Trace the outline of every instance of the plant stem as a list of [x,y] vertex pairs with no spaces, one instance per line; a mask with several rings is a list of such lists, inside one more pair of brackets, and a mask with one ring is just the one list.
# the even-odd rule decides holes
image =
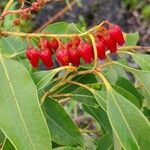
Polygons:
[[98,57],[96,44],[94,36],[91,34],[89,34],[90,37],[92,42],[94,53],[94,65],[93,69],[95,69],[97,67],[98,63]]
[[2,31],[1,30],[0,35],[10,35],[24,37],[29,37],[27,38],[32,37],[39,37],[37,38],[44,37],[56,37],[60,38],[67,37],[65,38],[69,37],[67,38],[74,37],[76,35],[80,36],[84,36],[90,34],[90,33],[106,23],[108,21],[103,21],[103,22],[95,27],[94,27],[87,31],[83,33],[79,34],[56,34],[42,33],[30,33],[16,32]]
[[94,69],[94,73],[97,74],[104,83],[108,91],[109,90],[113,88],[111,86],[105,77],[102,73],[95,70]]

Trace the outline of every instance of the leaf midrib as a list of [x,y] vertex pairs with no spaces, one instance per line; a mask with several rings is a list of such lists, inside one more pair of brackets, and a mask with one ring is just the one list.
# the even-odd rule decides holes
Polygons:
[[17,98],[15,92],[13,88],[13,85],[12,84],[9,76],[4,62],[2,57],[0,54],[0,58],[2,66],[4,70],[5,75],[6,73],[6,78],[8,82],[8,84],[9,86],[15,101],[16,106],[18,110],[19,115],[21,119],[26,132],[28,138],[34,150],[35,150],[35,148],[31,138],[30,139],[30,135],[26,126],[26,124],[23,118],[21,110],[17,101]]
[[128,124],[126,119],[119,106],[119,105],[115,99],[115,98],[112,92],[110,92],[112,97],[112,98],[116,104],[117,107],[119,112],[120,112],[121,115],[124,121],[127,128],[128,128],[129,132],[136,144],[138,149],[140,150],[140,146],[139,146],[137,141],[135,137],[134,138],[134,134],[130,128],[130,126]]

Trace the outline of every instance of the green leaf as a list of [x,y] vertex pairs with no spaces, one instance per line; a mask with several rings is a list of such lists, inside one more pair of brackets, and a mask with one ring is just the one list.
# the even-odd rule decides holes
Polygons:
[[40,149],[50,150],[51,148],[51,140],[48,128],[45,120],[39,105],[37,96],[36,87],[31,78],[29,74],[22,65],[15,61],[3,58],[0,54],[0,78],[1,76],[0,85],[0,115],[1,113],[0,120],[0,127],[3,132],[10,141],[12,142],[16,149],[26,150],[28,149],[33,150],[31,149],[42,150]]
[[149,93],[150,87],[150,71],[143,71],[135,69],[129,67],[125,68],[128,70],[137,77],[138,80],[139,78],[139,82],[140,80],[146,90],[149,96],[150,96],[150,91]]
[[130,81],[125,78],[119,76],[117,81],[116,84],[118,86],[119,86],[128,91],[138,99],[140,106],[142,103],[143,96],[142,96],[140,92],[139,94],[139,92],[133,85]]
[[15,148],[14,147],[8,139],[6,139],[4,144],[2,148],[2,150],[15,150]]
[[48,32],[52,34],[62,34],[66,33],[66,30],[69,24],[70,23],[62,22],[59,22],[51,24],[45,28],[42,32]]
[[109,122],[108,117],[105,111],[100,107],[95,108],[90,106],[82,105],[82,106],[85,111],[96,119],[100,125],[102,130],[103,134],[110,132],[111,134],[112,131],[110,130],[112,130]]
[[33,78],[35,83],[37,87],[37,89],[38,91],[43,89],[50,84],[55,75],[60,71],[58,67],[57,69],[55,69],[47,71],[41,71],[35,72],[32,74],[32,78]]
[[88,105],[93,107],[97,107],[99,105],[95,99],[94,95],[89,91],[87,89],[80,87],[78,88],[71,93],[72,96],[70,97],[74,100],[80,102],[83,104]]
[[132,103],[139,108],[140,108],[140,105],[138,100],[133,94],[126,90],[118,86],[113,85],[112,88],[113,86],[114,90],[121,94],[123,96]]
[[6,55],[8,56],[17,54],[21,52],[25,53],[24,52],[24,51],[27,46],[27,41],[20,38],[21,37],[16,37],[11,36],[7,37],[1,37],[0,40],[0,53],[4,54],[2,55]]
[[137,32],[133,33],[131,33],[125,34],[126,46],[135,46],[139,40],[139,33]]
[[124,149],[138,150],[142,149],[143,150],[147,150],[148,147],[150,147],[150,124],[149,122],[138,108],[135,106],[124,97],[115,91],[115,90],[112,89],[108,91],[108,105],[107,103],[108,116],[112,127],[120,141]]
[[113,143],[112,134],[110,133],[108,133],[106,134],[99,139],[98,141],[98,145],[97,150],[108,150],[112,149],[113,150]]
[[[82,83],[83,84],[90,84],[97,83],[98,80],[97,80],[95,75],[93,74],[86,74],[84,75],[79,75],[73,78],[72,80],[78,82]],[[67,84],[62,87],[58,89],[57,93],[70,93],[77,89],[79,87],[74,85],[73,87],[71,84]]]
[[62,106],[59,103],[52,99],[48,98],[47,98],[44,103],[43,106],[44,113],[49,127],[50,133],[51,131],[52,140],[57,143],[61,145],[76,146],[78,145],[83,147],[83,140],[80,133],[78,129],[70,117],[66,112]]
[[1,130],[0,128],[0,148],[3,143],[5,139],[5,136]]
[[73,147],[67,146],[63,147],[54,148],[53,150],[83,150],[80,148]]
[[91,91],[93,94],[97,102],[101,108],[105,111],[106,111],[107,103],[107,99],[105,98],[106,94],[105,96],[106,93],[102,91],[98,91],[92,90]]
[[149,71],[150,71],[150,55],[144,54],[133,54],[130,56],[132,56],[134,60],[142,69],[142,70]]
[[104,74],[107,79],[109,83],[114,84],[115,84],[116,80],[117,82],[118,76],[118,75],[116,71],[111,67],[112,68],[108,67],[107,68],[106,67],[104,71],[103,69]]
[[79,25],[77,28],[77,25],[73,23],[69,24],[66,30],[66,33],[70,34],[74,34],[74,33],[78,34],[83,33],[78,29]]

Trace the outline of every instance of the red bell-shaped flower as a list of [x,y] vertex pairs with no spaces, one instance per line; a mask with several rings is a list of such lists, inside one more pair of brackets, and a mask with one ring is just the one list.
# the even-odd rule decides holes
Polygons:
[[101,60],[106,59],[105,48],[105,46],[103,42],[101,41],[97,41],[96,45],[97,49],[98,58]]
[[30,62],[33,68],[34,68],[38,67],[39,57],[39,52],[35,49],[31,47],[27,48],[26,52],[26,56]]
[[111,37],[121,46],[125,43],[125,38],[124,40],[123,34],[121,28],[117,25],[111,24],[109,30],[108,31]]
[[111,53],[116,53],[117,49],[117,45],[116,41],[112,38],[113,37],[109,35],[111,34],[107,34],[103,36],[101,40],[105,45],[106,46],[108,50],[110,50]]
[[77,49],[81,57],[84,59],[85,63],[89,64],[90,63],[91,63],[94,57],[93,47],[92,46],[90,43],[84,43],[86,42],[82,43],[78,46],[78,48]]
[[39,55],[40,58],[44,64],[47,68],[51,68],[53,65],[52,55],[50,50],[48,49],[46,49],[42,50],[44,49],[40,50]]
[[80,56],[78,51],[74,48],[70,48],[69,50],[68,48],[68,53],[69,59],[70,61],[73,65],[78,67],[80,64]]
[[68,49],[64,47],[62,49],[58,49],[56,52],[56,57],[59,62],[62,66],[66,66],[69,65],[69,62]]

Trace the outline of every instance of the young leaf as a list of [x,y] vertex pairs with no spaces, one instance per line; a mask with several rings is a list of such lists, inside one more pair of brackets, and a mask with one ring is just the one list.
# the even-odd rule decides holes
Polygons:
[[72,146],[78,146],[78,145],[83,147],[83,140],[80,133],[78,129],[70,117],[59,103],[52,99],[48,98],[47,98],[44,103],[43,106],[43,110],[49,127],[50,133],[51,131],[52,140],[57,143],[61,145]]
[[39,105],[37,96],[36,87],[31,78],[29,74],[22,65],[18,63],[15,61],[3,58],[0,54],[0,78],[1,76],[0,85],[0,115],[0,127],[8,139],[12,142],[16,149],[27,150],[27,149],[34,150],[39,150],[43,149],[47,150],[51,149],[51,139],[47,125]]
[[107,104],[108,116],[112,127],[115,132],[124,149],[128,149],[141,150],[139,149],[147,150],[147,147],[150,147],[150,124],[149,122],[138,108],[135,106],[124,97],[115,91],[115,90],[112,89],[108,91],[108,97]]

